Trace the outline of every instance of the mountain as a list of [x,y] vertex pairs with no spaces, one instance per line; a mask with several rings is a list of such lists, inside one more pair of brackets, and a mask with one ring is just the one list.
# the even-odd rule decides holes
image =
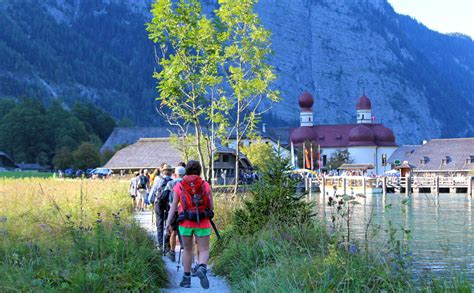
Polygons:
[[[471,38],[460,35],[445,35],[430,30],[410,17],[397,14],[386,0],[261,0],[256,9],[265,27],[272,31],[272,47],[275,54],[270,58],[279,76],[277,86],[284,100],[273,108],[269,124],[283,120],[287,124],[297,124],[299,113],[296,97],[304,90],[313,92],[315,100],[315,123],[345,123],[355,121],[355,104],[358,97],[364,93],[371,97],[375,118],[394,130],[398,143],[415,143],[421,140],[436,137],[474,136],[474,43]],[[68,106],[78,99],[92,101],[118,119],[129,117],[139,125],[162,124],[154,109],[155,83],[151,76],[155,66],[153,44],[148,40],[144,24],[151,18],[148,10],[151,0],[7,0],[0,3],[0,27],[7,29],[0,30],[0,96],[39,95],[45,100],[60,99]],[[204,10],[210,13],[217,5],[216,0],[203,0]]]

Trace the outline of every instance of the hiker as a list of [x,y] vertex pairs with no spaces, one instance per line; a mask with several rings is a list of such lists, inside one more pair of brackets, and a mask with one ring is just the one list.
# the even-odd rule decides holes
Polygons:
[[[177,237],[178,237],[177,231],[178,227],[178,215],[177,210],[174,215],[175,216],[171,215],[170,225],[172,230],[169,234],[170,251],[166,254],[170,260],[174,262],[176,259],[175,253]],[[171,181],[167,183],[166,189],[170,191],[169,200],[170,204],[172,204],[174,197],[174,188],[178,182],[181,182],[185,174],[185,168],[181,166],[176,166],[174,174],[176,178]]]
[[156,177],[154,185],[152,191],[152,203],[154,203],[156,218],[157,236],[157,240],[163,253],[166,253],[167,249],[169,246],[168,240],[164,238],[164,234],[165,222],[167,218],[168,214],[169,206],[169,195],[170,191],[165,189],[168,183],[173,180],[171,177],[173,170],[168,164],[162,164],[162,167],[160,168],[161,176]]
[[178,221],[179,223],[178,231],[182,237],[183,241],[182,245],[184,250],[183,261],[184,273],[183,278],[180,284],[181,287],[190,288],[191,284],[191,266],[193,255],[193,236],[195,236],[197,244],[199,248],[199,264],[195,274],[199,277],[201,286],[206,289],[209,288],[209,282],[207,278],[207,265],[209,257],[209,243],[211,231],[211,222],[213,206],[212,194],[209,184],[200,177],[201,171],[201,164],[197,161],[189,161],[186,166],[184,178],[174,188],[174,198],[170,208],[167,224],[167,231],[171,232],[171,228],[172,218],[176,211],[179,211]]
[[137,191],[137,197],[139,197],[138,207],[140,211],[144,211],[144,204],[147,194],[148,190],[150,190],[150,184],[149,179],[145,176],[144,171],[143,169],[142,169],[138,178]]
[[154,171],[150,176],[150,182],[153,183],[154,183],[154,181],[156,177],[157,176],[161,173],[160,172],[158,168],[154,170]]
[[137,190],[139,177],[139,173],[137,170],[133,175],[130,181],[129,190],[131,198],[132,196],[133,204],[133,208],[136,209],[137,207],[137,203],[136,199],[137,195]]

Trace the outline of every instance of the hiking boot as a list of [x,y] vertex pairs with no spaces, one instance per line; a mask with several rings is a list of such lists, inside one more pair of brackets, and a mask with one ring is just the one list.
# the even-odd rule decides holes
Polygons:
[[181,282],[180,281],[180,286],[186,288],[190,288],[191,286],[191,276],[187,276],[183,275],[183,278]]
[[173,262],[177,261],[176,260],[175,253],[174,251],[169,251],[167,254],[168,258]]
[[202,288],[207,289],[209,288],[209,281],[207,277],[207,267],[206,269],[205,265],[199,265],[196,272],[196,276],[200,279],[200,283],[202,287]]

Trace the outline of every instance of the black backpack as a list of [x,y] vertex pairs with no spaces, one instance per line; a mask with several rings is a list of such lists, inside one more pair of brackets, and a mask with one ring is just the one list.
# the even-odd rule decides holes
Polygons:
[[165,177],[162,184],[161,188],[159,190],[160,194],[159,192],[157,199],[159,205],[161,209],[168,209],[169,205],[169,196],[172,190],[166,189],[167,184],[171,181],[173,180],[173,179],[169,177]]
[[145,175],[141,175],[139,178],[138,190],[139,189],[146,189],[147,185],[147,177]]

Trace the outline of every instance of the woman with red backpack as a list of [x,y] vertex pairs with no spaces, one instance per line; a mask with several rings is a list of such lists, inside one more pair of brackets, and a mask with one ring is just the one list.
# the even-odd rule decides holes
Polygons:
[[209,288],[209,282],[207,278],[207,265],[209,257],[209,245],[211,230],[211,225],[210,220],[213,215],[213,203],[211,189],[208,183],[200,177],[201,171],[201,166],[199,162],[195,161],[189,161],[186,166],[185,171],[185,175],[181,182],[177,183],[174,189],[174,198],[169,213],[166,230],[170,233],[174,215],[178,208],[178,219],[179,225],[178,229],[183,241],[183,260],[184,274],[183,279],[180,284],[181,287],[190,288],[191,284],[191,266],[193,259],[193,236],[195,237],[199,250],[199,264],[196,270],[195,275],[199,277],[201,286],[206,289]]

